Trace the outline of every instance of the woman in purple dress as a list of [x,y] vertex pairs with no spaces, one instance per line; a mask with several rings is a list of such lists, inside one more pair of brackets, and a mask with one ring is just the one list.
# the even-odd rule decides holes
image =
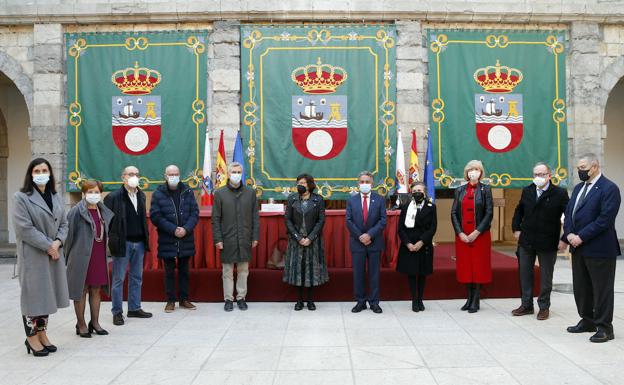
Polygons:
[[[74,300],[74,306],[77,319],[76,332],[80,337],[89,338],[93,332],[99,335],[105,335],[109,333],[101,327],[98,320],[101,300],[99,291],[103,288],[108,291],[110,286],[109,282],[108,265],[106,259],[106,249],[108,230],[113,215],[112,211],[103,204],[101,199],[102,185],[99,181],[90,180],[82,182],[81,190],[84,198],[68,212],[69,233],[65,245],[67,260],[67,276],[70,299]],[[91,318],[87,326],[84,315],[87,295],[89,295],[89,302]]]

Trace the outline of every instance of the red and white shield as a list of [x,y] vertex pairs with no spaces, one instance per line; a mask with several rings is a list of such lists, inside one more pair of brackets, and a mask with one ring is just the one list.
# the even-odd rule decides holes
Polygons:
[[519,145],[522,139],[523,135],[522,94],[516,94],[496,95],[488,94],[475,94],[475,117],[476,135],[478,140],[482,147],[492,152],[499,153],[511,151]]
[[160,96],[152,96],[119,96],[113,97],[112,120],[112,134],[113,140],[117,147],[123,152],[130,155],[142,155],[150,152],[156,148],[160,141],[161,137],[161,122],[160,115],[161,111]]
[[327,160],[335,157],[346,147],[348,130],[347,119],[347,97],[339,95],[325,96],[302,95],[293,97],[292,110],[292,138],[293,144],[300,154],[309,159],[316,160]]

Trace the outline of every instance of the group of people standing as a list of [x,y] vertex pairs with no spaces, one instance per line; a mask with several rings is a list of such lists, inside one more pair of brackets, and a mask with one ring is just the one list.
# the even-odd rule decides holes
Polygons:
[[[141,291],[144,253],[149,249],[146,196],[140,188],[139,170],[133,166],[126,167],[121,174],[122,186],[102,199],[103,185],[90,179],[81,183],[82,199],[65,215],[63,198],[56,191],[53,170],[48,160],[37,158],[29,164],[22,188],[14,195],[15,207],[13,220],[16,233],[22,315],[27,353],[42,357],[57,351],[46,334],[49,315],[73,301],[76,315],[75,334],[85,338],[109,333],[98,323],[102,289],[112,297],[113,325],[123,325],[123,285],[128,272],[128,317],[148,318],[153,316],[141,308]],[[513,218],[513,231],[518,243],[517,253],[521,288],[521,305],[511,313],[515,316],[533,314],[533,268],[537,257],[541,271],[538,320],[548,319],[554,266],[558,251],[571,246],[574,295],[581,321],[567,329],[570,333],[593,332],[591,342],[605,342],[614,338],[612,323],[616,258],[621,253],[614,225],[621,201],[618,187],[601,173],[598,158],[589,153],[578,160],[577,168],[580,181],[569,200],[567,191],[551,183],[551,171],[547,164],[539,163],[533,168],[533,183],[524,188]],[[239,310],[247,310],[247,281],[252,250],[259,243],[259,213],[255,191],[242,181],[242,165],[233,161],[228,166],[228,184],[216,191],[212,213],[213,237],[221,259],[225,311],[233,311],[235,301]],[[165,266],[166,312],[173,312],[177,301],[181,309],[197,309],[189,300],[189,260],[195,253],[194,229],[199,219],[199,210],[193,191],[181,181],[179,168],[172,164],[164,170],[165,183],[153,193],[149,216],[158,231],[158,256]],[[492,281],[490,228],[493,216],[493,202],[491,188],[480,181],[485,174],[482,162],[473,159],[464,168],[465,184],[455,190],[451,219],[456,236],[456,275],[458,282],[466,285],[467,301],[460,309],[473,313],[479,311],[481,286]],[[296,192],[288,197],[285,215],[288,240],[283,281],[297,288],[298,297],[293,310],[316,310],[313,289],[329,281],[322,236],[325,219],[325,206],[311,175],[301,174],[296,179]],[[346,221],[352,258],[355,305],[351,312],[358,313],[369,307],[375,313],[381,313],[379,285],[381,254],[385,247],[383,235],[386,224],[386,200],[373,191],[373,175],[365,170],[358,177],[358,192],[347,201]],[[424,294],[426,279],[433,271],[433,238],[437,229],[436,207],[422,181],[409,185],[409,198],[402,206],[397,230],[400,240],[397,270],[407,276],[414,312],[424,311]],[[109,280],[107,253],[112,256],[112,284]],[[85,319],[87,297],[90,310],[90,322]],[[561,235],[561,216],[565,218]]]

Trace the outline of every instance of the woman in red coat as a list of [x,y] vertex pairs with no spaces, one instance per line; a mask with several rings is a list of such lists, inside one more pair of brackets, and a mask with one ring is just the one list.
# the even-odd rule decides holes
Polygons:
[[452,223],[456,234],[456,274],[458,282],[466,284],[468,293],[466,302],[461,309],[473,313],[479,311],[480,293],[481,285],[491,282],[492,277],[491,264],[491,243],[490,228],[493,216],[493,202],[491,189],[480,182],[484,174],[484,169],[481,161],[472,160],[464,167],[464,177],[468,183],[456,189],[451,214]]

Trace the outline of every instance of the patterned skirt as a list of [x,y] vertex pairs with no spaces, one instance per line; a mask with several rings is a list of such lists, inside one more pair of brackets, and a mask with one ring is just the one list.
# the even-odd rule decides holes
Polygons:
[[323,242],[321,237],[317,237],[308,247],[301,246],[294,238],[289,238],[287,250],[285,257],[285,265],[283,278],[283,282],[296,286],[302,286],[306,287],[319,286],[323,284],[329,280],[326,261],[324,255]]

